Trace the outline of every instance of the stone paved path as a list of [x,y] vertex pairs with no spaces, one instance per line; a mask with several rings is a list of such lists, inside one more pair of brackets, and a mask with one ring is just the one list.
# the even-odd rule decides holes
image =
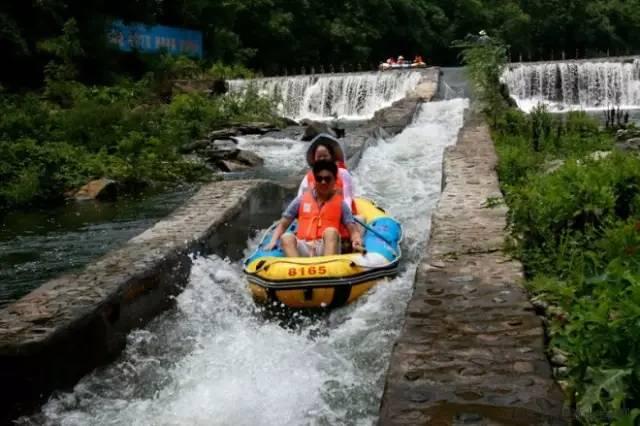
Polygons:
[[505,256],[501,251],[505,236],[506,206],[486,207],[487,198],[501,197],[495,167],[497,158],[487,127],[476,119],[470,119],[461,131],[457,145],[446,150],[444,164],[445,183],[440,204],[433,217],[431,241],[415,278],[415,292],[408,306],[405,325],[393,351],[381,408],[379,425],[560,425],[568,423],[562,393],[551,377],[551,370],[544,352],[544,334],[541,321],[536,315],[522,286],[523,274],[521,264]]

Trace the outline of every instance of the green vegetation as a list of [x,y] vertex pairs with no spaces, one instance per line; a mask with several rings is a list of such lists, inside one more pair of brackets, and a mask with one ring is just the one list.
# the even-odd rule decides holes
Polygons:
[[178,95],[165,102],[171,79],[249,75],[244,67],[227,67],[218,63],[204,71],[201,65],[187,58],[174,58],[167,55],[157,56],[151,72],[137,82],[123,80],[112,86],[88,86],[77,81],[76,59],[82,55],[75,20],[65,23],[63,35],[41,42],[41,48],[51,53],[52,58],[45,68],[45,85],[42,93],[14,94],[0,94],[0,207],[7,208],[38,202],[61,200],[65,192],[76,188],[91,179],[106,176],[117,180],[132,189],[154,183],[169,184],[203,178],[211,174],[201,164],[185,161],[179,153],[180,146],[203,136],[209,131],[234,122],[251,121],[275,121],[273,102],[259,96],[251,89],[241,96],[207,96],[195,93]]
[[88,0],[81,2],[49,0],[28,2],[5,1],[0,4],[0,46],[4,59],[0,79],[4,85],[35,85],[42,79],[42,68],[49,60],[50,51],[38,49],[40,41],[57,36],[60,29],[71,17],[76,20],[81,50],[85,53],[78,67],[81,81],[103,82],[122,72],[140,72],[140,62],[125,55],[114,55],[106,45],[106,29],[112,19],[194,28],[203,32],[206,59],[213,62],[240,63],[269,74],[287,69],[325,65],[361,65],[366,68],[391,55],[423,55],[431,63],[451,65],[456,62],[455,52],[449,49],[451,42],[484,29],[490,34],[509,41],[513,55],[540,59],[540,55],[560,57],[563,51],[569,57],[589,51],[593,53],[624,53],[640,46],[640,0],[348,0],[344,1],[328,0],[303,1],[295,0],[174,0],[129,2]]
[[[501,100],[492,130],[499,157],[498,173],[509,211],[509,226],[513,237],[509,249],[524,263],[528,287],[538,301],[546,303],[550,355],[567,356],[567,368],[558,369],[558,375],[582,425],[634,425],[640,418],[640,318],[640,158],[634,154],[616,151],[613,147],[613,137],[584,113],[578,112],[562,116],[551,115],[542,106],[528,115],[510,108]],[[494,45],[475,45],[473,55],[465,54],[464,59],[473,62],[470,68],[491,71],[471,73],[478,87],[488,88],[494,72],[490,65],[494,63]],[[499,98],[499,86],[493,85],[494,96],[480,96],[485,108]],[[607,156],[597,151],[612,151]]]
[[246,96],[208,97],[198,94],[179,94],[168,103],[159,102],[148,88],[147,81],[138,83],[124,83],[115,87],[87,87],[74,82],[72,94],[65,94],[70,106],[64,107],[33,95],[21,96],[4,96],[0,98],[0,114],[3,118],[0,122],[0,206],[10,207],[35,202],[50,201],[62,198],[65,191],[76,188],[91,179],[106,176],[134,187],[151,183],[170,183],[203,178],[210,173],[200,165],[184,161],[178,152],[178,148],[186,143],[203,136],[206,132],[232,122],[253,121],[274,121],[271,102],[249,92]]

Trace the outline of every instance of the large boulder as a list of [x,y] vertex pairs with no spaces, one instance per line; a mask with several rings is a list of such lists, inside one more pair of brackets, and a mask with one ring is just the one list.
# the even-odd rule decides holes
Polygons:
[[264,122],[248,122],[250,123],[239,124],[234,127],[240,135],[259,134],[263,134],[269,131],[276,129],[276,126],[270,123]]
[[304,128],[301,126],[289,126],[285,128],[280,130],[273,130],[262,136],[267,136],[271,138],[280,139],[290,139],[297,140],[301,138],[304,132]]
[[228,139],[231,137],[240,135],[240,133],[237,128],[231,127],[233,128],[228,128],[211,131],[208,136],[209,140],[221,140]]
[[210,140],[206,139],[203,139],[199,140],[193,141],[182,146],[179,149],[180,152],[185,154],[194,152],[195,151],[201,151],[205,149],[209,146],[210,142]]
[[210,161],[215,162],[220,160],[234,158],[238,154],[239,150],[234,142],[230,140],[215,140],[206,147],[205,149],[200,151],[201,155]]
[[640,137],[636,138],[633,138],[625,140],[621,142],[616,142],[615,147],[623,151],[627,151],[636,152],[640,151]]
[[95,199],[102,200],[114,200],[117,196],[118,189],[117,186],[117,182],[113,180],[105,178],[94,180],[89,182],[83,186],[74,194],[74,198],[79,201],[91,200]]
[[308,120],[305,121],[306,124],[305,130],[301,140],[305,141],[310,141],[320,134],[324,133],[336,137],[335,133],[327,123]]
[[221,160],[216,164],[220,170],[224,172],[238,172],[245,171],[251,168],[251,167],[237,161],[233,160]]
[[255,167],[263,165],[265,161],[261,157],[254,153],[250,151],[243,150],[239,150],[235,157],[235,160],[244,164],[250,167]]
[[279,118],[286,126],[299,126],[300,124],[295,120],[288,117],[283,117],[285,116]]
[[625,141],[630,139],[639,138],[640,136],[640,129],[636,129],[632,128],[630,129],[619,129],[616,133],[616,140],[619,141]]
[[224,139],[229,139],[236,136],[257,134],[261,135],[277,129],[275,125],[265,122],[251,122],[247,123],[233,124],[231,127],[212,131],[208,135],[209,140]]

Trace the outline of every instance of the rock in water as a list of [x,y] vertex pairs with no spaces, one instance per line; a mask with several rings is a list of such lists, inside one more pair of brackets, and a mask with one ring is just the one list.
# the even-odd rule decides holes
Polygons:
[[228,129],[223,129],[211,131],[208,136],[209,140],[221,140],[228,139],[233,136],[237,136],[241,134],[240,133],[237,128],[226,128]]
[[217,162],[217,166],[224,172],[231,172],[244,171],[250,169],[250,166],[241,163],[234,160],[222,160]]
[[105,178],[91,181],[82,187],[75,193],[74,198],[79,201],[91,200],[95,199],[102,200],[114,200],[117,196],[117,182],[113,180]]
[[210,161],[215,162],[221,160],[235,158],[239,151],[235,143],[229,140],[217,140],[212,143],[204,150],[199,153]]
[[626,140],[622,142],[616,142],[615,147],[623,151],[637,152],[640,151],[640,138],[632,138]]
[[263,165],[265,161],[261,157],[256,154],[252,152],[243,150],[239,150],[239,151],[235,157],[235,160],[244,164],[250,167],[255,167]]
[[304,121],[307,123],[302,139],[304,141],[310,141],[318,135],[322,133],[328,134],[336,138],[335,132],[331,129],[327,123],[318,122],[307,120],[309,121]]

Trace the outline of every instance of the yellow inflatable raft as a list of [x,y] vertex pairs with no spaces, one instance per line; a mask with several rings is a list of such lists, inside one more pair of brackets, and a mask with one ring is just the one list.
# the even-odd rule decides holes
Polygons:
[[[400,245],[402,237],[402,228],[399,222],[386,214],[384,210],[370,200],[357,198],[356,207],[358,215],[364,218],[365,233],[363,237],[364,253],[353,253],[329,256],[286,258],[279,245],[274,250],[268,251],[262,249],[271,239],[275,224],[265,232],[258,247],[244,262],[244,271],[254,300],[260,303],[279,302],[291,308],[331,308],[350,303],[366,292],[382,278],[396,275],[401,256]],[[297,224],[294,220],[289,230],[295,232]]]

